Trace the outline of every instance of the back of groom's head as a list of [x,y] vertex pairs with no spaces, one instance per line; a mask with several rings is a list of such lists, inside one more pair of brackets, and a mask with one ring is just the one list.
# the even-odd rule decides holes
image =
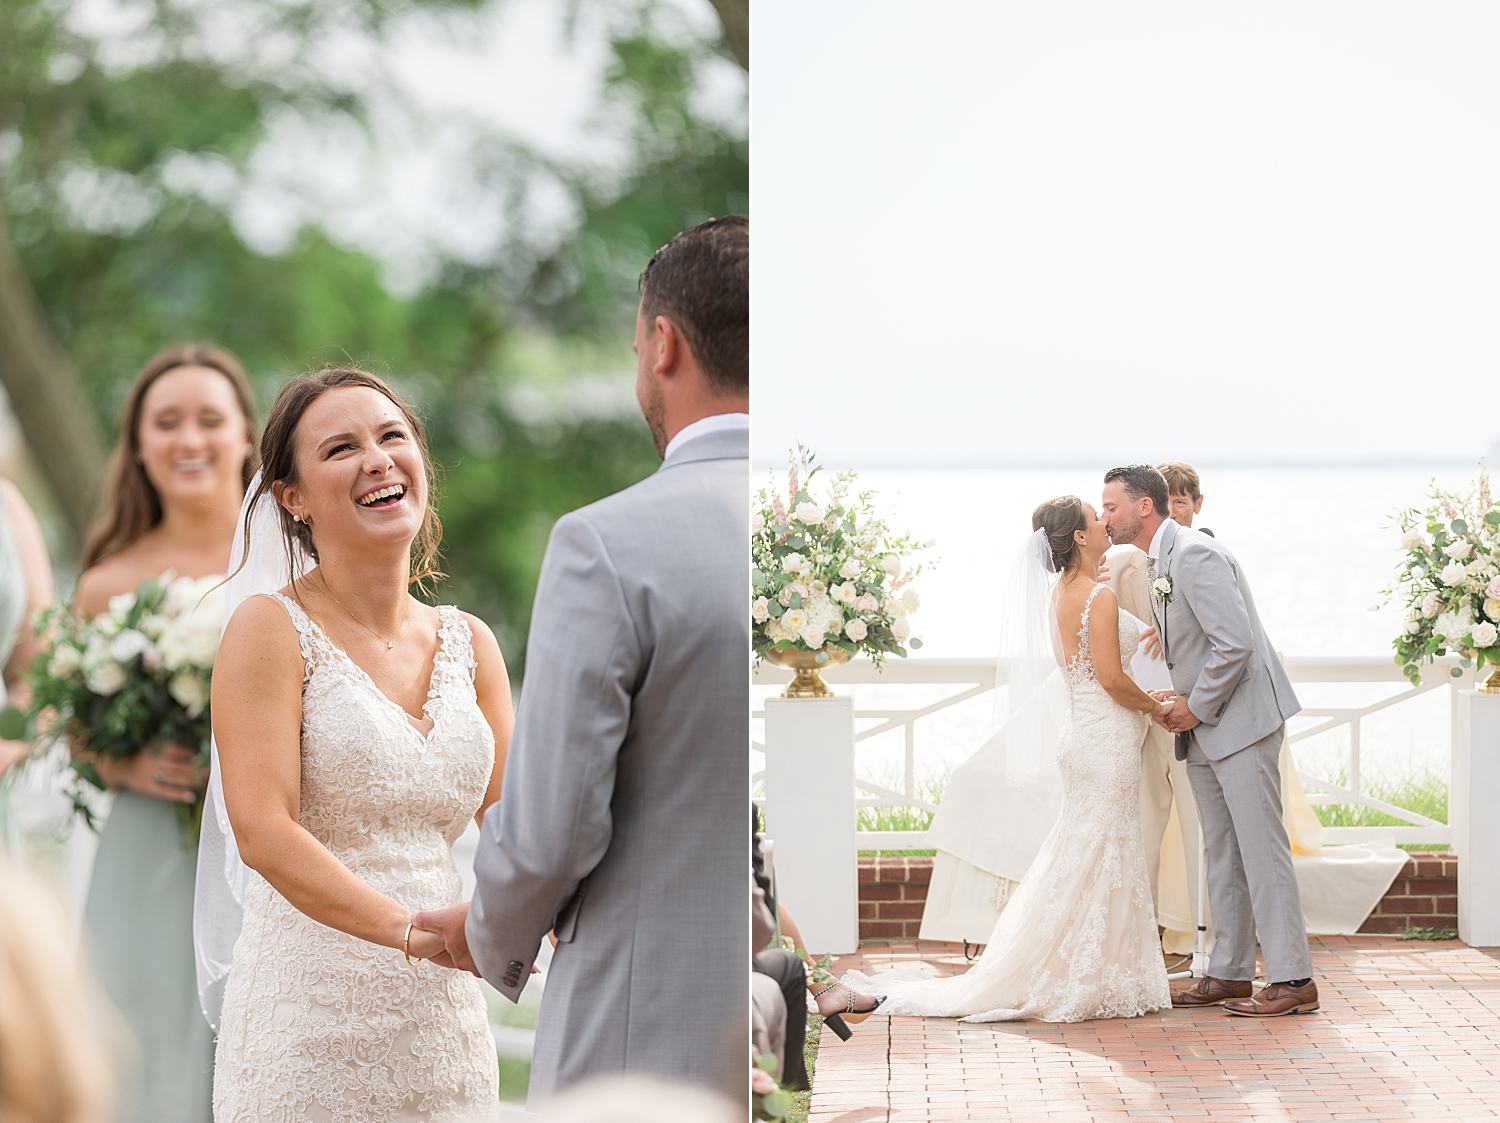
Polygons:
[[745,396],[749,389],[748,218],[736,215],[704,222],[677,235],[651,258],[640,278],[641,312],[649,329],[657,316],[664,316],[676,324],[712,390],[720,395]]

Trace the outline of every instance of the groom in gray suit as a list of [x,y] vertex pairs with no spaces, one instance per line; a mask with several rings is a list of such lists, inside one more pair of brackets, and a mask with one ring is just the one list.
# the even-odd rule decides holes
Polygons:
[[[1231,1014],[1270,1017],[1319,1009],[1299,893],[1283,818],[1278,761],[1285,722],[1301,708],[1263,627],[1239,562],[1221,542],[1168,519],[1168,487],[1160,471],[1148,465],[1134,465],[1107,472],[1101,505],[1113,541],[1147,544],[1150,607],[1175,690],[1174,706],[1161,721],[1176,736],[1175,755],[1186,762],[1207,850],[1210,903],[1216,931],[1207,977],[1173,997],[1174,1007],[1224,1005]],[[1269,985],[1253,995],[1258,932]]]
[[544,936],[556,939],[536,1033],[528,1102],[535,1110],[555,1093],[592,1075],[634,1073],[713,1087],[747,1108],[749,1041],[748,840],[746,830],[748,718],[748,221],[731,216],[682,232],[654,256],[644,273],[636,332],[637,396],[664,465],[648,480],[561,518],[552,530],[537,590],[523,686],[500,799],[486,814],[476,860],[473,904],[417,915],[417,927],[443,932],[453,966],[474,968],[512,1001],[519,997]]

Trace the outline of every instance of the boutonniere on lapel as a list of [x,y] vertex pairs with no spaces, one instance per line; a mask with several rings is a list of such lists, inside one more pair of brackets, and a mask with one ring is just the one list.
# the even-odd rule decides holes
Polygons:
[[1165,574],[1154,579],[1151,583],[1151,590],[1161,603],[1170,604],[1173,598],[1173,586],[1170,574]]

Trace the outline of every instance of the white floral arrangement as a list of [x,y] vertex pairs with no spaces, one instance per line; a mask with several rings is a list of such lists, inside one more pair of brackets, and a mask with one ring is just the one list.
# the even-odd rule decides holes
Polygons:
[[864,653],[880,666],[888,655],[907,656],[907,646],[920,649],[921,641],[913,636],[910,618],[921,605],[913,580],[936,562],[919,560],[933,546],[893,532],[876,511],[871,490],[850,495],[858,476],[850,470],[836,473],[819,495],[813,485],[821,470],[810,453],[800,448],[789,465],[784,492],[774,479],[757,493],[751,516],[752,643],[757,662],[778,651],[815,652],[818,665]]
[[[105,786],[90,757],[129,757],[139,750],[158,751],[172,743],[196,752],[203,767],[207,767],[211,732],[209,708],[211,676],[223,621],[224,598],[223,577],[175,578],[170,572],[111,600],[107,611],[89,619],[67,605],[47,610],[38,619],[38,631],[48,642],[27,676],[33,686],[33,703],[25,714],[11,708],[0,714],[0,736],[35,741],[39,732],[64,736],[89,755],[71,761],[77,776],[97,789]],[[179,805],[185,842],[195,839],[201,800],[194,806]],[[92,826],[92,814],[87,800],[75,789],[74,806]]]
[[1385,592],[1388,601],[1399,598],[1407,609],[1401,631],[1394,641],[1395,660],[1413,685],[1421,683],[1420,664],[1456,650],[1461,656],[1461,667],[1450,671],[1457,678],[1467,666],[1500,665],[1500,510],[1492,500],[1487,474],[1481,474],[1475,491],[1466,498],[1434,489],[1431,506],[1404,511],[1399,517],[1403,560],[1399,563],[1393,587]]

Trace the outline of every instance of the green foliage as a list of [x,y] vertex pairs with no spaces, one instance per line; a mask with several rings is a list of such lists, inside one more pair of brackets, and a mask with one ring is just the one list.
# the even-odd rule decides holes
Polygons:
[[[1418,813],[1439,822],[1448,822],[1448,785],[1444,778],[1432,771],[1389,781],[1366,782],[1362,786],[1365,793],[1377,799]],[[1314,805],[1314,810],[1322,824],[1327,827],[1411,826],[1411,824],[1362,805],[1332,804]],[[1330,781],[1342,785],[1348,782],[1341,772]]]
[[[627,378],[636,278],[657,246],[704,217],[747,209],[749,165],[742,104],[720,121],[701,110],[697,92],[709,67],[724,65],[722,46],[693,32],[675,9],[646,0],[594,0],[612,32],[599,135],[624,153],[614,172],[548,161],[501,137],[475,149],[474,163],[495,191],[487,206],[513,209],[513,239],[492,262],[448,263],[419,293],[398,296],[383,285],[381,264],[309,225],[283,251],[265,255],[244,244],[229,217],[230,204],[273,120],[291,113],[316,128],[340,122],[366,128],[365,106],[320,65],[316,50],[334,36],[382,36],[393,19],[415,7],[480,8],[495,0],[356,0],[339,6],[269,0],[227,0],[217,5],[144,4],[125,64],[67,26],[66,7],[37,0],[0,0],[0,197],[19,256],[107,434],[143,360],[171,341],[213,339],[237,353],[251,372],[263,410],[286,377],[329,361],[355,361],[391,379],[417,403],[430,425],[433,453],[444,469],[445,565],[454,580],[438,594],[480,614],[497,630],[513,675],[521,674],[531,601],[549,529],[558,515],[630,485],[658,466],[646,427],[629,402],[615,411],[559,410],[541,420],[515,410],[509,390],[528,380],[566,387],[571,376],[603,370]],[[560,239],[528,224],[515,187],[540,168],[571,192],[580,224]],[[230,11],[244,41],[226,45],[213,26]],[[223,193],[201,187],[206,179],[229,184]]]
[[1460,935],[1456,930],[1443,928],[1429,927],[1418,927],[1409,929],[1397,935],[1397,940],[1410,940],[1433,941],[1457,939]]
[[791,1096],[791,1106],[785,1118],[787,1123],[807,1123],[810,1108],[811,1088],[815,1073],[823,1020],[820,1014],[809,1012],[807,1016],[807,1027],[804,1045],[804,1059],[810,1087],[808,1091],[794,1092]]

